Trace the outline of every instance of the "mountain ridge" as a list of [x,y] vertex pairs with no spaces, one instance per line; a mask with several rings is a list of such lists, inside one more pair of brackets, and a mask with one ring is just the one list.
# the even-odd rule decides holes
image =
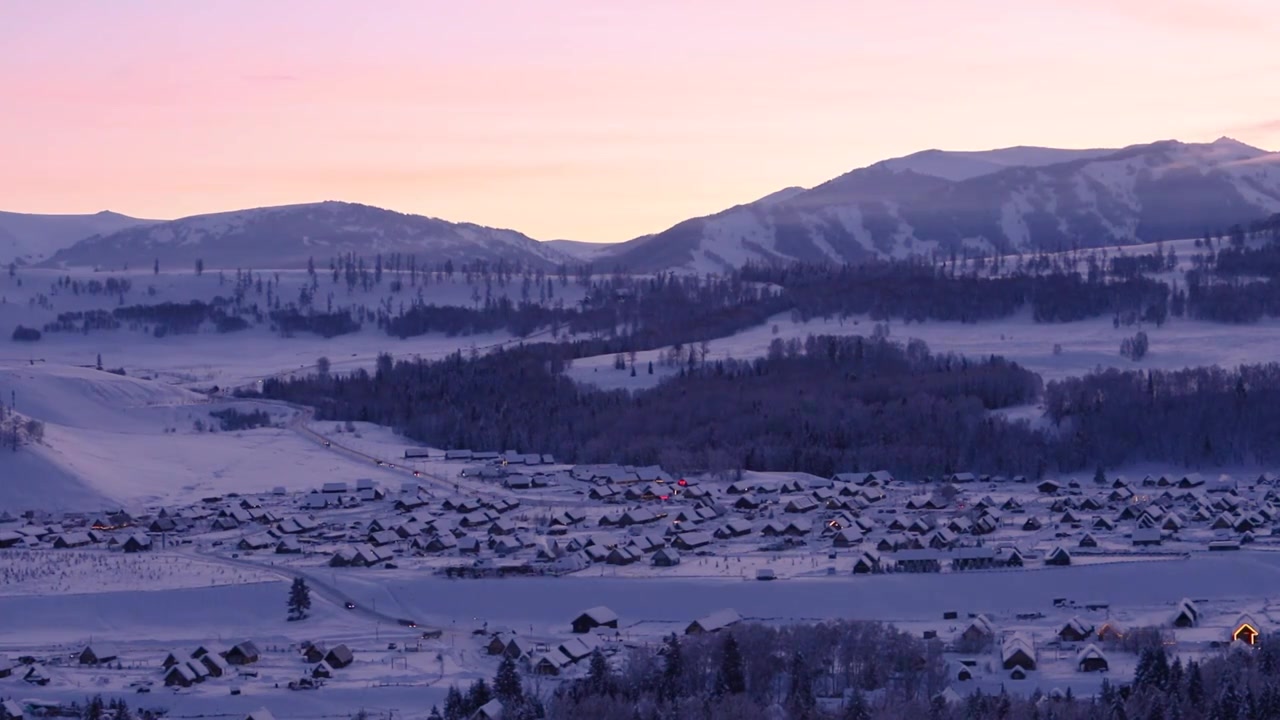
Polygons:
[[113,211],[104,210],[91,214],[46,214],[0,211],[0,263],[34,264],[43,260],[60,250],[92,235],[143,225],[152,224],[160,221],[130,217]]
[[1115,245],[1189,237],[1280,212],[1280,155],[1223,136],[1210,144],[1165,140],[1113,149],[1065,149],[1019,146],[982,151],[927,150],[857,168],[810,188],[792,186],[712,214],[686,219],[664,230],[615,244],[553,240],[541,242],[515,231],[336,201],[233,210],[164,221],[142,221],[110,213],[67,217],[134,224],[63,244],[43,264],[61,266],[182,265],[201,260],[206,267],[298,268],[339,255],[408,254],[427,262],[502,262],[543,269],[583,262],[642,273],[663,271],[716,272],[752,262],[857,262],[878,257],[935,256],[969,251],[1012,253]]
[[199,259],[207,268],[258,268],[295,269],[350,253],[363,257],[401,253],[429,263],[506,262],[547,269],[572,260],[568,255],[515,231],[398,212],[367,205],[335,201],[244,209],[190,216],[150,226],[130,228],[88,238],[55,254],[43,264],[53,266],[147,265],[158,261],[162,266],[191,265]]
[[1167,140],[1112,150],[1060,151],[1043,148],[1010,148],[986,153],[1018,152],[1065,160],[1048,164],[1001,167],[957,180],[921,172],[919,153],[859,168],[777,202],[744,204],[707,216],[685,220],[661,232],[627,241],[600,255],[599,260],[637,272],[672,270],[715,272],[754,262],[856,262],[876,257],[949,254],[968,249],[1007,253],[1135,243],[1189,237],[1280,211],[1280,155],[1225,137],[1212,142],[1198,144]]

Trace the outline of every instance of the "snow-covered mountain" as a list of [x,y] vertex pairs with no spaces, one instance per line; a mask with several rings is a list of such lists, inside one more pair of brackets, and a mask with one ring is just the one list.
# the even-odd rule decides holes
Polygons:
[[60,250],[95,234],[109,233],[130,227],[152,224],[158,221],[134,218],[108,211],[87,215],[53,215],[31,214],[0,211],[0,265],[15,262],[30,264],[43,260]]
[[985,151],[946,151],[935,149],[927,150],[882,162],[884,166],[895,171],[908,171],[955,181],[966,180],[1013,167],[1039,167],[1082,159],[1088,159],[1114,153],[1118,149],[1063,149],[1021,146]]
[[196,216],[91,237],[57,253],[46,263],[53,266],[146,267],[158,260],[162,267],[189,267],[201,259],[206,268],[302,269],[312,257],[317,265],[327,265],[330,258],[349,253],[368,259],[379,253],[415,255],[420,263],[500,261],[547,269],[572,259],[560,251],[517,232],[400,213],[364,205],[332,201],[319,203],[260,208]]
[[595,260],[641,272],[676,269],[706,272],[740,266],[749,261],[851,262],[866,258],[947,252],[966,246],[1002,252],[1069,249],[1190,237],[1280,212],[1280,153],[1271,153],[1225,137],[1207,145],[1165,141],[1113,150],[1057,150],[1042,148],[1012,148],[981,153],[948,153],[929,151],[861,168],[803,192],[789,190],[706,217],[689,219],[667,230],[618,244]]

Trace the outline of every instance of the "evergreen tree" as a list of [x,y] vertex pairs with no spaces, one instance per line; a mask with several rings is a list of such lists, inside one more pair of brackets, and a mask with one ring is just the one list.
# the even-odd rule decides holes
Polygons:
[[469,715],[493,699],[492,693],[486,682],[482,678],[476,680],[469,689],[466,697],[467,715]]
[[660,696],[668,700],[673,700],[680,695],[680,690],[683,684],[682,680],[684,669],[680,642],[678,636],[673,633],[664,640],[663,656],[664,660],[663,671],[663,682],[659,692]]
[[1193,708],[1197,710],[1202,710],[1205,702],[1205,696],[1203,680],[1199,664],[1193,660],[1189,665],[1187,688],[1187,697],[1188,701]]
[[289,594],[287,606],[289,611],[288,620],[295,621],[308,617],[311,605],[310,590],[305,581],[302,577],[297,577],[292,582]]
[[450,686],[445,698],[443,714],[445,720],[461,720],[470,714],[467,710],[467,705],[466,701],[456,686]]
[[1169,687],[1170,671],[1167,654],[1163,647],[1153,650],[1153,659],[1151,669],[1152,679],[1156,687],[1161,690],[1165,690]]
[[792,654],[789,673],[791,681],[788,696],[788,700],[794,716],[799,717],[809,717],[816,707],[816,699],[813,693],[812,676],[807,662],[802,652],[797,651]]
[[727,634],[721,648],[720,667],[716,678],[715,691],[716,696],[722,696],[726,694],[741,694],[746,691],[745,674],[740,649],[736,640],[732,634]]
[[1122,694],[1117,693],[1111,706],[1110,713],[1111,720],[1128,720],[1128,715],[1125,703],[1125,699]]
[[85,720],[102,720],[105,707],[103,699],[100,695],[96,695],[87,701],[84,716]]
[[842,720],[871,720],[872,716],[870,708],[863,693],[857,687],[850,690],[850,696],[843,713]]
[[[438,706],[433,705],[429,714],[427,720],[444,720],[439,710]],[[312,272],[314,272],[314,268],[312,268]]]
[[1242,699],[1234,683],[1228,680],[1214,704],[1211,714],[1216,720],[1239,720],[1242,716],[1243,704]]
[[515,662],[509,657],[504,657],[498,667],[493,683],[493,695],[507,707],[513,707],[523,700],[524,693],[520,677],[517,670]]
[[1171,695],[1175,697],[1181,697],[1185,679],[1185,672],[1180,658],[1175,657],[1173,662],[1170,665],[1167,687]]
[[591,653],[586,681],[587,691],[593,695],[607,695],[612,694],[614,685],[611,669],[607,660],[598,648]]

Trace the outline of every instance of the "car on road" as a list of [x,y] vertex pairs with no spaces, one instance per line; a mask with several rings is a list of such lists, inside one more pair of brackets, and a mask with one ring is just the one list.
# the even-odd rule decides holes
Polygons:
[[352,601],[348,601],[344,603],[344,607],[349,610],[355,609],[356,608],[356,604]]
[[324,441],[324,446],[327,448],[332,446],[332,445],[331,441],[326,441],[328,440]]
[[411,620],[401,618],[397,621],[400,625],[412,628],[417,628],[417,623]]

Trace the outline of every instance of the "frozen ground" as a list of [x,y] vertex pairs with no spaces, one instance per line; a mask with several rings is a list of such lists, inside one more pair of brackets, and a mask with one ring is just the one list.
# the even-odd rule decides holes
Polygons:
[[[15,363],[46,362],[93,366],[100,354],[105,367],[125,369],[131,375],[151,376],[186,385],[242,385],[267,376],[313,367],[319,357],[328,357],[335,371],[372,367],[378,353],[387,352],[398,358],[440,358],[457,351],[484,350],[501,343],[521,341],[505,332],[450,337],[437,333],[402,340],[388,335],[369,322],[358,332],[329,339],[305,333],[285,339],[260,326],[226,336],[210,332],[156,338],[139,330],[94,331],[88,334],[48,333],[38,342],[30,344],[8,341],[15,326],[42,327],[59,313],[137,304],[177,303],[233,296],[234,274],[230,273],[220,282],[217,272],[198,276],[188,272],[95,273],[87,270],[59,271],[24,269],[14,279],[0,274],[0,361]],[[316,304],[325,307],[331,294],[333,308],[390,308],[395,313],[420,297],[422,302],[446,305],[474,306],[474,292],[485,293],[481,279],[469,286],[461,276],[419,287],[409,287],[406,274],[402,293],[390,292],[389,281],[368,291],[333,285],[322,270]],[[74,294],[65,288],[53,289],[58,278],[70,277],[79,282],[129,279],[134,285],[125,296]],[[310,283],[305,271],[260,272],[262,279],[279,277],[280,297],[292,300]],[[521,300],[521,282],[518,278],[505,285],[493,283],[491,297]],[[579,285],[554,283],[555,298],[571,305],[583,295]],[[266,296],[250,290],[245,303],[265,304]]]
[[[915,337],[925,341],[934,353],[955,353],[977,358],[994,354],[1014,360],[1049,381],[1084,374],[1100,368],[1143,369],[1176,369],[1212,365],[1231,367],[1241,364],[1269,362],[1280,356],[1280,320],[1270,319],[1251,324],[1236,325],[1172,318],[1160,329],[1150,325],[1115,328],[1108,317],[1069,323],[1034,323],[1028,309],[1011,318],[972,324],[933,321],[907,324],[898,320],[888,321],[891,339],[902,343]],[[708,342],[708,361],[727,358],[748,359],[766,356],[772,340],[804,339],[810,335],[870,335],[876,322],[865,316],[795,322],[787,315],[778,315],[763,325]],[[651,387],[678,370],[662,363],[665,349],[637,353],[635,374],[614,368],[614,354],[575,359],[567,373],[576,381],[607,389],[635,389]],[[1119,355],[1121,341],[1131,336],[1143,329],[1151,339],[1148,355],[1137,363]],[[650,361],[654,367],[654,374],[647,373]]]
[[[203,396],[161,382],[121,376],[88,368],[50,364],[17,365],[0,362],[0,391],[7,405],[15,397],[19,412],[45,422],[44,442],[15,453],[0,453],[0,509],[90,510],[113,506],[192,501],[204,496],[232,492],[259,492],[279,486],[295,491],[314,488],[331,479],[380,474],[378,469],[337,453],[327,452],[293,429],[302,418],[299,412],[277,404],[253,401],[209,401]],[[272,416],[273,427],[227,432],[210,431],[219,422],[208,413],[230,407],[246,412],[265,408]]]
[[379,608],[394,607],[408,616],[447,626],[453,620],[471,618],[509,626],[566,624],[584,608],[605,604],[620,615],[623,626],[644,622],[687,622],[720,608],[733,607],[745,616],[763,619],[804,619],[845,618],[902,622],[940,618],[943,611],[1014,613],[1049,609],[1058,596],[1083,602],[1101,600],[1122,608],[1169,605],[1185,596],[1230,603],[1280,593],[1280,555],[1273,553],[1198,554],[1189,559],[950,574],[911,574],[793,578],[766,582],[730,577],[720,579],[593,577],[591,571],[569,578],[521,578],[466,580],[412,577],[394,573],[334,572],[335,584],[353,597],[377,601]]
[[198,560],[189,556],[162,552],[130,554],[67,550],[10,550],[0,554],[0,596],[122,592],[127,591],[149,591],[242,584],[278,580],[278,575],[250,568]]

